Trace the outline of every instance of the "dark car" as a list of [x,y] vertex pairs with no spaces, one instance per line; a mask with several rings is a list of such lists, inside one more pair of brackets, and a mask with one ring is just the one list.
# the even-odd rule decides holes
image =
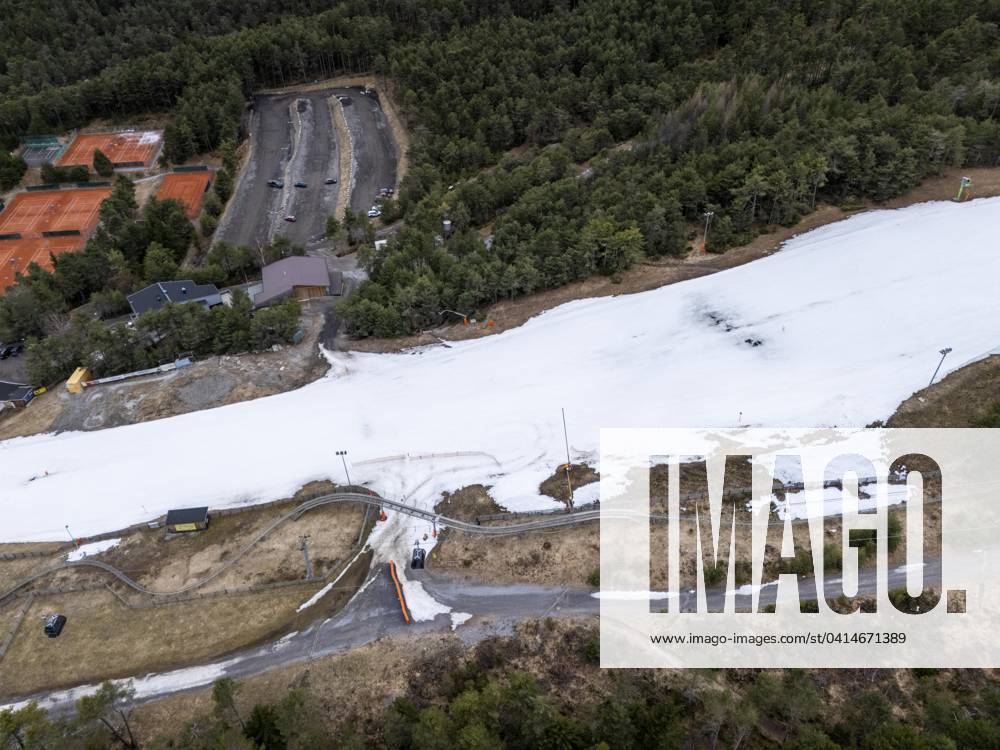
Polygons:
[[307,184],[305,182],[301,181],[296,181],[293,185],[297,188],[306,188]]
[[60,635],[67,621],[66,617],[62,615],[51,615],[45,620],[44,631],[49,638],[55,638]]
[[335,184],[339,181],[335,178],[327,178],[324,182],[324,184],[330,185]]
[[4,360],[10,357],[13,353],[14,347],[12,346],[7,346],[0,349],[0,360]]
[[413,550],[411,561],[411,568],[416,569],[423,569],[425,565],[426,552],[423,548],[417,547]]
[[25,349],[25,345],[22,341],[18,343],[14,344],[12,348],[13,350],[10,356],[16,357],[23,353]]
[[269,180],[267,184],[271,187],[276,188],[283,188],[285,183],[281,180],[277,180],[273,179]]

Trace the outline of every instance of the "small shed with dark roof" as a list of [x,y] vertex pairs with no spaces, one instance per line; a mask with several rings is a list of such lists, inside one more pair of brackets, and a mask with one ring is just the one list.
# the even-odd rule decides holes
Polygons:
[[174,533],[191,532],[207,528],[209,523],[208,507],[197,507],[171,510],[167,513],[166,522],[167,532]]

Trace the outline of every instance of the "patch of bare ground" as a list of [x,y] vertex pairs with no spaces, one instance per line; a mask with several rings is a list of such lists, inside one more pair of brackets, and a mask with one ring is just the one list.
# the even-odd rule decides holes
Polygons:
[[443,493],[443,498],[435,507],[435,511],[444,516],[468,522],[476,521],[476,516],[503,512],[505,510],[489,495],[489,488],[482,485],[471,485],[449,493]]
[[301,343],[262,353],[233,356],[217,356],[196,362],[187,368],[119,383],[93,387],[78,395],[69,394],[61,384],[38,397],[26,409],[0,412],[0,440],[42,433],[75,430],[89,431],[148,421],[258,398],[296,389],[321,377],[329,368],[318,348],[318,340],[324,324],[324,313],[333,299],[318,299],[303,304],[301,325],[306,335]]
[[428,563],[428,567],[473,580],[499,584],[530,583],[542,585],[584,586],[593,572],[599,567],[599,524],[595,522],[549,531],[540,531],[512,537],[484,537],[448,529],[432,552]]
[[34,557],[9,560],[0,560],[0,592],[6,591],[35,573],[55,565],[64,559],[66,552],[62,552],[43,557]]
[[[213,516],[208,529],[191,534],[167,536],[164,529],[142,529],[124,534],[117,546],[92,558],[115,566],[144,587],[159,593],[173,593],[200,581],[223,568],[265,531],[293,509],[306,497],[331,491],[336,488],[330,482],[313,482],[286,502],[242,509],[235,513]],[[305,562],[299,541],[306,535],[314,577],[322,578],[339,573],[355,553],[365,509],[356,504],[333,504],[312,510],[297,519],[284,521],[217,578],[197,589],[198,594],[259,585],[300,580],[306,577]],[[64,560],[68,549],[62,548],[47,556],[0,560],[0,591]],[[32,584],[30,590],[43,590],[64,586],[99,585],[112,581],[108,574],[89,568],[74,568],[53,574]],[[24,552],[40,545],[2,545],[0,552]],[[123,589],[129,599],[139,596]]]
[[[686,258],[649,261],[613,277],[598,276],[512,300],[498,302],[483,311],[478,324],[442,326],[430,332],[394,339],[366,339],[349,341],[350,349],[367,352],[386,352],[439,343],[439,337],[449,341],[477,338],[516,328],[542,312],[573,300],[642,292],[735,267],[769,255],[794,236],[848,217],[862,210],[897,208],[932,200],[949,200],[956,194],[960,176],[967,175],[973,177],[975,197],[1000,196],[1000,168],[977,168],[973,169],[949,169],[899,197],[880,204],[868,202],[859,205],[857,210],[846,211],[836,206],[822,205],[791,227],[776,226],[746,245],[731,249],[720,255],[693,252]],[[485,321],[492,321],[493,325],[488,327]]]
[[[98,557],[125,572],[147,589],[166,592],[176,591],[203,579],[219,569],[279,519],[297,506],[300,500],[292,499],[285,503],[258,508],[252,507],[234,514],[213,517],[208,529],[194,534],[166,536],[163,529],[137,531],[124,538],[121,544]],[[198,590],[203,592],[300,579],[306,576],[304,556],[300,548],[300,537],[309,536],[308,546],[315,577],[324,577],[343,567],[355,549],[364,513],[358,504],[332,504],[306,513],[297,520],[286,520],[223,574]],[[318,482],[303,488],[299,496],[333,490],[331,483]]]
[[573,491],[600,480],[600,475],[592,468],[584,464],[569,464],[569,480],[567,484],[567,474],[564,464],[540,484],[539,490],[542,494],[567,503],[571,497],[571,486]]
[[986,416],[990,409],[1000,401],[1000,355],[994,355],[956,370],[929,387],[915,393],[901,404],[886,423],[886,427],[941,428],[957,428],[973,426],[976,420]]
[[[289,521],[220,579],[196,591],[193,599],[149,606],[151,600],[98,573],[77,569],[63,571],[31,586],[39,593],[0,668],[0,698],[98,680],[168,670],[217,658],[239,649],[274,640],[285,633],[306,628],[316,620],[332,616],[347,603],[367,577],[372,552],[356,555],[355,545],[363,513],[359,507],[335,505],[312,511],[297,521]],[[141,532],[126,536],[119,547],[98,556],[154,589],[183,586],[214,570],[294,505],[290,502],[216,518],[205,532],[166,540],[163,530]],[[42,636],[41,624],[45,616],[59,611],[70,619],[62,636],[56,642]],[[0,640],[6,635],[25,600],[17,598],[0,605]],[[304,562],[297,542],[301,534],[310,534],[310,553],[318,580],[304,583]],[[296,610],[336,576],[338,584],[307,610]],[[238,591],[244,586],[285,581],[302,584],[255,591]],[[95,589],[51,595],[46,589],[94,585]],[[17,575],[31,573],[30,561],[0,561],[0,566],[28,563]],[[313,493],[326,488],[307,486],[303,491]],[[6,567],[0,567],[6,577],[12,577]]]
[[158,190],[162,181],[162,176],[157,176],[134,180],[136,201],[139,206],[144,206],[154,196]]
[[[0,591],[3,591],[40,569],[48,567],[62,560],[66,553],[66,545],[55,543],[2,543],[0,547]],[[3,555],[19,555],[29,553],[32,557],[19,557],[12,559],[6,559]]]
[[[320,584],[257,593],[206,599],[143,609],[128,609],[109,590],[36,597],[5,658],[0,662],[0,697],[8,697],[106,679],[167,670],[213,659],[243,646],[278,636],[294,620],[295,609],[323,585]],[[55,641],[44,636],[42,625],[45,616],[60,612],[69,618],[63,634]]]
[[[487,537],[446,529],[431,554],[427,566],[468,579],[499,584],[523,583],[577,586],[592,584],[600,562],[600,542],[599,525],[596,521],[567,527],[530,532],[508,537]],[[668,467],[660,465],[650,471],[651,511],[665,513],[668,487]],[[694,542],[697,533],[694,520],[696,505],[703,517],[708,506],[706,498],[682,500],[680,511],[684,520],[681,529],[682,541]],[[704,493],[707,489],[704,463],[691,463],[681,466],[681,493]],[[742,488],[751,486],[750,465],[746,462],[730,461],[727,468],[726,488]],[[493,502],[486,488],[471,485],[458,492],[470,509]],[[838,517],[832,516],[824,520],[824,537],[832,549],[824,551],[824,559],[840,543],[842,527]],[[765,547],[765,561],[769,575],[778,572],[780,546],[775,539]],[[656,591],[668,588],[666,565],[652,565],[650,572],[651,585]],[[652,524],[650,544],[652,548],[667,549],[667,525]],[[738,523],[735,528],[738,548],[751,549],[752,526]],[[929,528],[939,529],[941,521],[939,506],[931,504],[928,516]],[[940,480],[928,479],[927,498],[940,498]],[[940,554],[939,534],[932,533],[927,552],[932,556]],[[888,556],[890,565],[905,564],[903,549],[898,548]],[[737,567],[736,585],[749,582],[749,568]],[[684,559],[681,572],[693,575],[695,562],[693,557]],[[794,533],[806,532],[808,523],[801,520],[793,523]],[[771,521],[780,533],[778,517],[773,513]],[[477,513],[473,513],[463,520],[472,520]],[[492,526],[509,522],[491,522]]]

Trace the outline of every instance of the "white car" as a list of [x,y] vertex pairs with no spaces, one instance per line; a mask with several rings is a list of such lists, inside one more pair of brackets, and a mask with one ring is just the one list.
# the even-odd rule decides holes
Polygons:
[[368,218],[378,218],[381,214],[381,210],[376,206],[372,206],[367,213]]

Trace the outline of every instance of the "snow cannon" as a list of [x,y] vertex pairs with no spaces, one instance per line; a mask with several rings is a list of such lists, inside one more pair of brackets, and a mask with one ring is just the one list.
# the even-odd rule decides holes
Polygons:
[[963,176],[960,183],[960,187],[955,199],[956,202],[962,202],[970,200],[972,196],[972,181],[971,177]]

